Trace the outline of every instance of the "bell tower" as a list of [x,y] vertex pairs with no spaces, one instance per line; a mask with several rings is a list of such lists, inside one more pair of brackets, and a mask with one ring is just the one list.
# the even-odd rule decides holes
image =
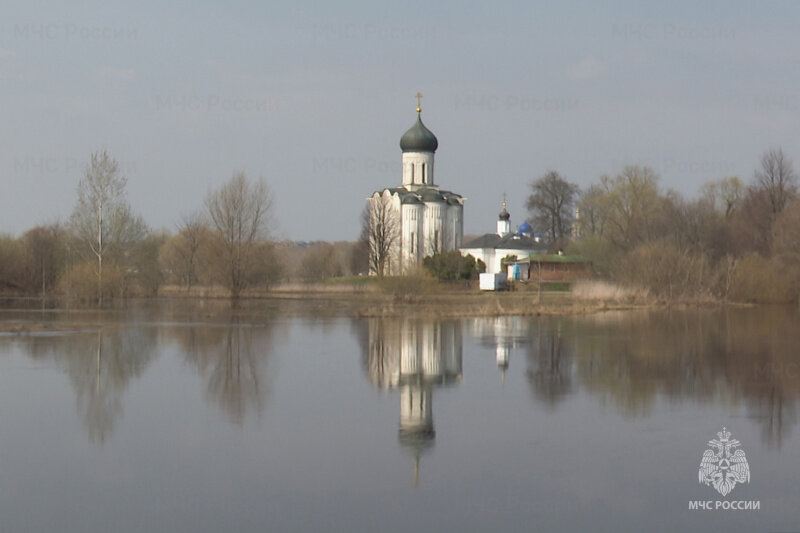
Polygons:
[[502,209],[499,215],[497,223],[497,236],[503,237],[509,233],[510,233],[510,215],[506,208],[505,193],[502,205]]

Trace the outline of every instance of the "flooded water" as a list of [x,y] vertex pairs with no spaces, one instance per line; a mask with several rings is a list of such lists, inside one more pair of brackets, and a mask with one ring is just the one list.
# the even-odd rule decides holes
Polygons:
[[793,308],[602,314],[586,317],[513,317],[452,320],[410,319],[353,319],[335,316],[327,306],[293,307],[255,303],[233,314],[219,304],[193,304],[186,308],[167,303],[110,312],[1,312],[3,324],[35,331],[0,335],[0,531],[137,531],[798,531],[800,527],[796,482],[800,473],[797,408],[800,397],[800,316]]

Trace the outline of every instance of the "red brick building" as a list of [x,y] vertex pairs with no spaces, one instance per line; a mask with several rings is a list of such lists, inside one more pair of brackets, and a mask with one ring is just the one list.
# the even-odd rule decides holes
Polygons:
[[580,256],[555,254],[537,254],[525,259],[512,262],[506,264],[508,280],[557,281],[567,281],[588,278],[593,275],[591,262]]

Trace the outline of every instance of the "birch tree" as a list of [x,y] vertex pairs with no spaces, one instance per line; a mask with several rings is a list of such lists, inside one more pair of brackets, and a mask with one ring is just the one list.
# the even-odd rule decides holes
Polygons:
[[127,180],[120,174],[119,163],[103,151],[92,155],[84,175],[78,186],[78,199],[71,216],[70,223],[73,232],[87,247],[96,261],[96,268],[98,303],[102,303],[103,293],[103,278],[104,260],[112,253],[123,253],[127,244],[137,242],[146,236],[147,228],[141,218],[132,214],[131,210],[125,199],[125,188]]

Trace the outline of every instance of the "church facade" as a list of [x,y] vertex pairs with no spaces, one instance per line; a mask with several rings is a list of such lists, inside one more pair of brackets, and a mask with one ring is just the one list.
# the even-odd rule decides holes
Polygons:
[[438,146],[438,139],[421,121],[421,109],[418,103],[416,123],[399,139],[402,152],[402,185],[377,191],[369,198],[369,234],[370,274],[398,275],[421,263],[423,258],[438,252],[457,250],[461,247],[463,235],[463,197],[453,192],[440,189],[434,179],[434,156]]

